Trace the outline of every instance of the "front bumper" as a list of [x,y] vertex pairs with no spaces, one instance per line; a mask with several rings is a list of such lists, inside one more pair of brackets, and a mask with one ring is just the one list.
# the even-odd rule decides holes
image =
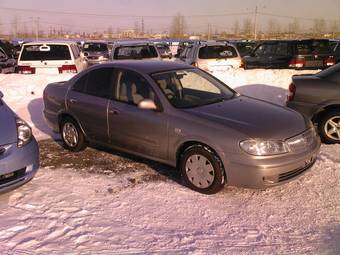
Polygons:
[[250,188],[265,188],[282,184],[292,180],[303,174],[309,169],[310,169],[315,162],[319,151],[321,143],[318,137],[313,147],[302,153],[297,154],[293,153],[289,153],[282,155],[272,156],[266,157],[252,156],[244,154],[240,155],[234,155],[231,160],[226,158],[223,160],[227,177],[227,181],[228,185]]
[[2,145],[0,147],[4,149],[0,156],[0,192],[5,192],[11,190],[24,184],[32,179],[36,173],[39,167],[39,151],[38,144],[34,138],[30,143],[20,148],[17,147],[16,143],[7,145]]

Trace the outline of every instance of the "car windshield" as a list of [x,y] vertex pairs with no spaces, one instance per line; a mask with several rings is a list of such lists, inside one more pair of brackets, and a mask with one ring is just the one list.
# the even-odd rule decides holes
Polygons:
[[187,69],[183,70],[180,70],[158,73],[151,75],[169,101],[175,108],[189,108],[196,107],[219,102],[233,98],[237,93],[216,79],[202,71],[198,69]]
[[114,54],[114,59],[138,59],[157,58],[158,54],[154,46],[144,45],[139,45],[137,46],[121,46],[116,48]]
[[37,44],[33,45],[24,45],[20,59],[20,60],[25,61],[41,60],[39,61],[47,60],[71,60],[71,57],[69,48],[67,45],[47,44]]
[[85,51],[92,52],[90,51],[95,52],[101,52],[108,51],[108,49],[107,44],[103,43],[85,43],[83,47],[84,52]]
[[297,47],[298,53],[299,55],[318,54],[328,54],[332,51],[330,47],[329,41],[325,40],[311,40],[307,41],[301,41],[297,43]]
[[237,57],[237,55],[236,50],[233,48],[234,47],[221,45],[222,46],[207,46],[200,48],[199,53],[199,58],[202,59],[219,59],[226,58]]

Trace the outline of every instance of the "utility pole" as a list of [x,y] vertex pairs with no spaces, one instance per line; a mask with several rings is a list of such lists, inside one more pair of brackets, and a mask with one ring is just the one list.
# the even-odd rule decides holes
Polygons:
[[144,18],[142,17],[141,26],[141,30],[143,36],[144,34],[145,29],[144,24]]
[[208,27],[208,40],[211,40],[211,25],[209,22]]
[[36,41],[40,40],[39,39],[39,21],[40,17],[37,17],[36,20],[36,34],[35,32],[36,36]]
[[254,40],[258,39],[257,38],[257,18],[258,12],[258,8],[256,5],[254,15]]

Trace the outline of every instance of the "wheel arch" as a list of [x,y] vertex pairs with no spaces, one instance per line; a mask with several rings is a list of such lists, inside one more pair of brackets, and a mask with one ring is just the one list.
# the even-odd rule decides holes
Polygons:
[[335,103],[337,104],[331,104],[323,107],[313,116],[312,120],[313,122],[318,124],[319,125],[322,120],[323,117],[328,113],[332,111],[336,110],[340,111],[340,103]]

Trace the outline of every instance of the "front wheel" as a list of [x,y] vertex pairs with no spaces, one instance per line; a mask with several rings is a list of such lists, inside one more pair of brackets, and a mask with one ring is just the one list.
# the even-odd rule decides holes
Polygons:
[[324,115],[320,123],[319,128],[319,132],[321,136],[322,141],[329,144],[340,143],[340,110],[334,110]]
[[61,123],[61,135],[65,146],[68,150],[76,152],[83,150],[86,146],[85,137],[79,126],[76,121],[71,118],[65,118]]
[[201,193],[206,194],[214,194],[220,191],[224,187],[225,181],[225,174],[222,162],[214,152],[210,149],[204,146],[199,145],[195,145],[187,148],[182,155],[180,163],[180,169],[184,183],[190,188]]

